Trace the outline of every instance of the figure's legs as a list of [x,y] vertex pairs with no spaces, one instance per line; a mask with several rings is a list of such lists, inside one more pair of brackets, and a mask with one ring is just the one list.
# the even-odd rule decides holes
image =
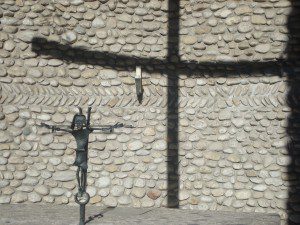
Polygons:
[[78,167],[77,172],[78,189],[78,193],[75,196],[75,200],[80,206],[80,220],[79,225],[84,225],[85,223],[85,206],[88,202],[90,198],[89,194],[86,192],[87,176],[87,170],[80,167]]
[[76,152],[76,156],[75,160],[74,165],[79,167],[83,169],[83,170],[87,170],[87,152],[83,149],[77,149]]

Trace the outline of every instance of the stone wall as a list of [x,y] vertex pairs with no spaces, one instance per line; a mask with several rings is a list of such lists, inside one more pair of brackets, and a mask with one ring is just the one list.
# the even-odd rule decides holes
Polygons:
[[[173,58],[171,67],[166,61],[168,46],[168,18],[176,13],[168,7],[167,1],[104,0],[88,2],[82,0],[28,1],[0,0],[0,103],[0,203],[39,202],[61,204],[74,204],[73,196],[77,191],[75,179],[75,168],[72,164],[74,160],[75,142],[70,135],[57,132],[53,134],[37,125],[44,121],[50,124],[70,123],[77,106],[93,106],[92,122],[96,124],[108,124],[119,122],[135,125],[134,129],[123,128],[112,134],[92,134],[90,139],[88,189],[91,196],[90,204],[111,206],[158,207],[167,206],[167,116],[168,92],[174,91],[167,81],[167,69],[179,72],[179,202],[181,208],[267,212],[278,212],[284,222],[287,218],[287,208],[289,181],[287,167],[291,161],[286,145],[289,137],[287,133],[288,119],[291,110],[286,100],[289,89],[288,76],[279,65],[263,63],[287,57],[285,50],[288,43],[287,19],[291,11],[291,3],[286,0],[259,0],[231,1],[215,0],[189,1],[181,0],[180,7],[179,53],[180,59]],[[141,105],[137,99],[135,91],[134,66],[143,60],[143,83],[144,95]],[[36,45],[31,42],[35,38],[39,38]],[[178,60],[184,63],[177,68]]]

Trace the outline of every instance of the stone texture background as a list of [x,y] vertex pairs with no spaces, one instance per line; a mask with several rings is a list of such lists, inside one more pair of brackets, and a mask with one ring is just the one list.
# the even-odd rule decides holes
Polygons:
[[[46,55],[40,55],[32,49],[32,38],[39,37],[88,50],[112,53],[128,56],[165,60],[167,53],[168,1],[103,0],[92,2],[83,2],[83,0],[25,1],[0,0],[0,109],[0,203],[43,202],[59,204],[74,204],[73,196],[77,191],[75,179],[75,167],[71,166],[74,160],[75,142],[68,134],[52,133],[38,126],[42,121],[51,124],[70,123],[77,106],[93,106],[92,122],[98,124],[121,122],[135,125],[134,129],[123,128],[112,134],[93,134],[90,139],[88,188],[91,198],[90,204],[113,206],[132,206],[137,207],[166,206],[167,182],[167,88],[167,78],[165,72],[157,72],[156,68],[165,69],[163,63],[143,68],[143,79],[144,97],[141,104],[136,100],[134,71],[123,69],[132,62],[128,60],[121,62],[105,61],[105,57],[72,55],[72,50],[56,49],[48,45],[48,50],[60,56],[67,55],[77,59],[76,63]],[[287,166],[291,161],[286,147],[288,136],[286,131],[290,109],[286,101],[288,91],[288,77],[280,68],[253,68],[245,67],[231,68],[225,65],[206,66],[199,64],[198,68],[188,67],[183,69],[179,79],[179,137],[180,207],[198,209],[273,212],[279,213],[284,224],[287,218],[288,182]],[[291,10],[291,3],[286,0],[269,0],[226,1],[220,0],[182,1],[180,15],[180,60],[198,62],[210,62],[271,61],[286,57],[285,51],[288,41],[287,19]],[[123,70],[116,67],[121,63]],[[103,65],[95,65],[99,60]],[[106,64],[113,65],[105,69]]]

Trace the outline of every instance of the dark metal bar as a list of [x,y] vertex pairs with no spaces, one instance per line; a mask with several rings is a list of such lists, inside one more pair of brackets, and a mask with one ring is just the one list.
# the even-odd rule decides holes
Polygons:
[[85,206],[87,205],[83,204],[80,204],[80,220],[79,225],[84,225],[85,223]]

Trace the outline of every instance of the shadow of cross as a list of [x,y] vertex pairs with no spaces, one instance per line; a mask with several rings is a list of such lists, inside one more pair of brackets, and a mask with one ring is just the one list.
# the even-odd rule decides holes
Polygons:
[[[246,75],[252,72],[258,75],[266,74],[266,69],[274,72],[281,71],[284,61],[282,60],[260,61],[222,61],[208,62],[186,61],[180,59],[179,48],[179,32],[180,0],[168,0],[168,36],[167,55],[166,59],[148,58],[129,56],[107,52],[94,51],[78,47],[74,47],[53,41],[49,41],[44,38],[34,38],[32,41],[32,49],[39,55],[44,55],[59,59],[71,63],[96,65],[121,71],[135,71],[135,66],[141,66],[144,70],[150,73],[159,72],[167,75],[167,85],[168,89],[167,96],[167,185],[167,206],[171,208],[179,208],[179,202],[179,144],[178,130],[179,126],[179,78],[181,73],[187,76],[203,76],[203,71],[212,71],[213,69],[220,72],[219,77],[236,76],[244,71]],[[279,77],[282,74],[277,72]]]

